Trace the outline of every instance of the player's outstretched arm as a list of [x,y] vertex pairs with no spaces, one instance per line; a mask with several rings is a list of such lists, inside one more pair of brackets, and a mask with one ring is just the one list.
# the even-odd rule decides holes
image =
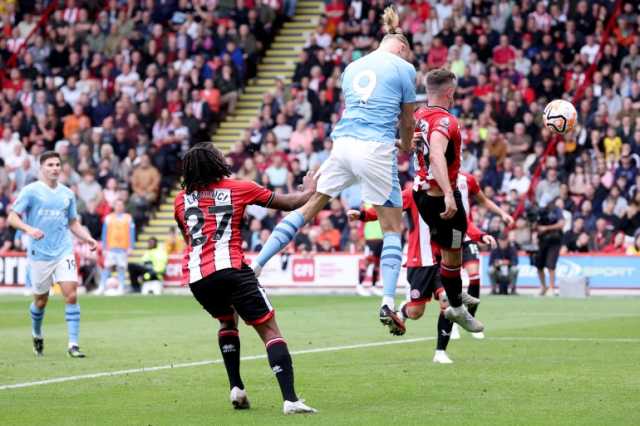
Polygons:
[[34,239],[39,240],[44,237],[44,233],[39,229],[32,227],[24,222],[18,213],[14,211],[10,211],[7,220],[9,225],[14,228],[19,230],[25,233]]
[[273,199],[268,207],[279,210],[290,211],[300,208],[307,202],[316,191],[317,181],[319,177],[318,172],[314,175],[310,172],[304,177],[301,191],[289,194],[275,194]]
[[90,245],[91,250],[95,250],[97,247],[97,243],[92,237],[86,227],[85,227],[76,219],[74,219],[69,222],[69,229],[76,237]]
[[508,225],[512,225],[514,222],[514,218],[505,211],[498,206],[484,194],[481,189],[476,195],[476,201],[480,204],[485,206],[488,210],[501,217],[501,219]]

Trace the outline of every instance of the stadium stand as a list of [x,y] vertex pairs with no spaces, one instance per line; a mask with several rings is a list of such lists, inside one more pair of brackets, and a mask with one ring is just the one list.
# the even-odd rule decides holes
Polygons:
[[[332,149],[329,135],[342,110],[340,74],[346,65],[376,47],[384,1],[343,0],[286,2],[245,0],[212,2],[167,1],[149,8],[150,2],[113,0],[106,2],[68,1],[0,2],[3,11],[0,65],[3,91],[0,102],[0,205],[5,210],[18,190],[37,176],[37,156],[45,149],[57,149],[67,161],[63,180],[73,188],[100,186],[93,194],[81,190],[81,209],[89,218],[108,215],[113,194],[128,199],[128,208],[139,226],[148,223],[136,247],[136,257],[152,235],[163,241],[170,235],[176,166],[182,153],[192,142],[211,139],[226,152],[236,175],[287,192],[296,186],[307,171],[317,168]],[[637,1],[514,2],[510,1],[417,0],[397,2],[402,24],[411,41],[419,95],[424,95],[423,76],[436,66],[448,66],[460,77],[455,113],[464,125],[464,169],[474,174],[489,197],[519,216],[510,238],[521,246],[531,242],[524,197],[531,190],[538,205],[552,202],[562,206],[568,221],[563,251],[586,252],[608,249],[635,254],[640,220],[640,15]],[[298,245],[312,251],[343,250],[350,244],[362,245],[362,229],[343,221],[344,209],[360,205],[355,191],[346,191],[341,200],[318,223],[303,232]],[[564,138],[541,127],[541,109],[548,100],[560,97],[578,100],[579,128]],[[246,233],[246,247],[255,249],[279,219],[274,213],[255,208]],[[474,207],[474,221],[484,230],[503,233],[484,209]],[[412,182],[413,164],[407,155],[398,161],[402,184]],[[339,248],[318,236],[336,229],[342,233]],[[50,6],[51,16],[42,14]]]

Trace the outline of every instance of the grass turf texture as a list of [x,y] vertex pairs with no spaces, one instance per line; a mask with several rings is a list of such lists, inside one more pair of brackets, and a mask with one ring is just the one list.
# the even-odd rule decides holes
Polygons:
[[[43,424],[189,425],[269,425],[425,424],[560,425],[640,424],[640,299],[628,298],[594,298],[584,301],[546,298],[484,297],[478,315],[487,324],[487,340],[477,342],[464,332],[461,340],[451,342],[448,351],[455,365],[434,365],[431,361],[435,340],[386,346],[294,355],[297,392],[320,411],[319,415],[283,417],[280,391],[265,359],[243,361],[241,371],[253,406],[249,411],[234,411],[228,401],[228,384],[223,365],[219,364],[84,380],[0,391],[0,425]],[[44,320],[45,358],[37,359],[32,355],[27,298],[0,297],[0,333],[1,337],[0,386],[49,378],[214,359],[220,358],[216,334],[217,324],[188,296],[110,298],[82,297],[81,347],[89,357],[82,360],[66,358],[66,329],[61,298],[52,298]],[[395,340],[377,322],[377,298],[319,297],[272,297],[278,321],[292,351]],[[408,333],[402,339],[435,336],[436,305],[431,303],[423,320],[408,322]],[[240,330],[243,356],[265,354],[257,334],[243,325]]]

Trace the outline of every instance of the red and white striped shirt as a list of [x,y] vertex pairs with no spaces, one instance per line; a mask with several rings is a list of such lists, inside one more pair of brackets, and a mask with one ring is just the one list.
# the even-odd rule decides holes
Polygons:
[[[413,196],[413,190],[409,188],[402,191],[403,210],[407,212],[410,220],[406,264],[406,268],[415,268],[432,266],[437,264],[440,249],[438,245],[431,240],[429,225],[422,218],[415,203]],[[474,241],[478,241],[485,235],[470,221],[468,215],[468,223],[467,236]],[[377,214],[374,208],[365,209],[364,221],[368,221],[377,220]]]
[[268,207],[273,199],[273,192],[253,182],[230,179],[222,179],[203,190],[190,193],[181,190],[175,199],[174,208],[175,220],[188,241],[184,254],[182,266],[183,276],[183,284],[190,284],[223,269],[232,268],[240,269],[245,262],[242,247],[241,227],[246,206],[252,204]]
[[480,188],[478,183],[476,179],[471,175],[465,172],[460,172],[457,179],[457,187],[461,194],[462,198],[462,202],[469,221],[472,221],[470,197],[475,196],[480,192]]

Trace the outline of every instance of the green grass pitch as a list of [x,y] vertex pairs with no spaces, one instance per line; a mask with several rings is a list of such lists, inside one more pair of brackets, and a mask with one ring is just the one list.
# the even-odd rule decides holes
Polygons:
[[[243,361],[241,371],[253,406],[249,411],[234,411],[229,404],[227,379],[222,364],[201,365],[0,390],[0,425],[340,425],[473,425],[640,425],[640,298],[592,298],[587,301],[521,297],[484,297],[478,314],[487,326],[487,340],[477,342],[464,333],[461,340],[451,342],[449,349],[454,365],[433,365],[434,340],[396,341],[435,337],[436,304],[429,304],[425,318],[408,324],[408,333],[400,338],[391,337],[377,322],[377,297],[272,297],[282,331],[292,351],[307,351],[294,356],[297,392],[321,412],[314,416],[284,416],[278,387],[265,358]],[[53,297],[44,319],[45,357],[38,360],[32,355],[28,311],[29,298],[0,297],[0,386],[70,376],[220,359],[216,335],[217,325],[191,297],[167,296],[163,297],[82,298],[81,346],[89,357],[83,360],[70,359],[65,356],[66,338],[62,301]],[[265,350],[252,329],[241,326],[242,356],[263,355]],[[379,342],[397,342],[391,345],[341,348]],[[318,352],[308,351],[325,347],[336,350]]]

